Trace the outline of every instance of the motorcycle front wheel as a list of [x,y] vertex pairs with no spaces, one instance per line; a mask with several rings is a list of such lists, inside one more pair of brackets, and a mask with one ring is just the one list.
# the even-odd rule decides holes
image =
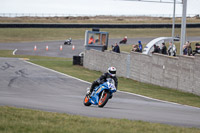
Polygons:
[[103,91],[100,96],[98,104],[98,107],[104,107],[108,100],[110,96],[110,93],[108,92]]
[[91,104],[89,101],[88,95],[87,97],[86,95],[83,102],[85,106],[90,106]]

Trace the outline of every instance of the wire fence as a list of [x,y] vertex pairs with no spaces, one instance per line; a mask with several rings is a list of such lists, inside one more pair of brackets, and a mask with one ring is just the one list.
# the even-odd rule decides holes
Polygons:
[[[167,17],[172,18],[173,16],[173,14],[142,14],[126,15],[107,15],[95,14],[97,15],[89,14],[64,14],[54,13],[56,14],[48,13],[0,13],[0,17],[76,17],[91,16],[91,17],[96,16],[121,16],[136,17],[140,16],[149,17]],[[187,17],[193,17],[198,16],[199,18],[200,14],[187,14]],[[182,14],[176,14],[176,17],[182,17]]]
[[[134,1],[145,2],[158,3],[174,3],[174,0],[125,0],[128,1]],[[183,3],[182,0],[176,0],[177,5],[178,4],[182,4]]]

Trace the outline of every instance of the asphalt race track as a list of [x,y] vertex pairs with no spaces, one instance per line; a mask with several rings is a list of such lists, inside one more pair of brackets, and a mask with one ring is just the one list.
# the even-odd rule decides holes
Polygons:
[[[53,41],[37,42],[33,42],[15,43],[0,43],[0,49],[5,50],[13,50],[13,52],[16,48],[17,50],[15,54],[24,55],[35,55],[46,56],[57,57],[61,57],[72,58],[74,54],[75,55],[80,55],[78,54],[84,51],[84,40],[72,40],[72,45],[64,45],[64,40],[62,41]],[[140,40],[145,44],[155,38],[128,38],[128,44],[137,44],[138,42],[138,40]],[[118,42],[122,39],[109,39],[109,47],[115,44],[115,42]],[[188,37],[187,39],[190,41],[199,41],[200,39],[200,37]],[[64,50],[60,51],[60,46],[61,44]],[[37,49],[38,50],[34,51],[34,48],[36,44]],[[73,44],[75,47],[74,51],[73,49],[72,51],[72,46]],[[48,46],[48,51],[46,51],[46,46]],[[120,44],[123,45],[125,44]],[[130,50],[131,52],[131,49]]]
[[[74,54],[75,55],[78,55],[79,53],[84,51],[84,40],[74,40],[73,39],[73,45],[67,45],[63,45],[64,43],[64,41],[55,41],[37,42],[33,42],[15,43],[0,43],[0,49],[5,50],[13,50],[13,52],[16,48],[17,50],[15,54],[22,55],[33,55],[44,56],[59,57],[72,58]],[[72,50],[72,46],[74,45],[76,49]],[[46,46],[48,46],[48,51],[46,51]],[[62,44],[62,50],[61,52],[60,47]],[[34,49],[35,45],[36,47],[36,52]]]
[[[72,58],[74,54],[75,55],[79,55],[79,54],[84,51],[84,40],[72,40],[72,45],[63,45],[64,44],[64,40],[62,41],[53,41],[37,42],[33,42],[15,43],[0,43],[0,49],[5,50],[13,50],[13,52],[16,48],[17,50],[15,54],[22,55],[35,55],[44,56],[59,57]],[[129,42],[137,44],[138,39],[139,40],[142,40],[143,43],[146,43],[153,39],[151,38],[133,38],[128,40]],[[119,39],[109,39],[109,47],[110,47],[116,43],[114,42],[118,42],[121,40]],[[74,44],[75,49],[73,50],[72,51],[72,47]],[[36,45],[37,50],[35,51],[34,52],[34,48]],[[60,46],[62,45],[62,51],[60,51]],[[48,51],[46,51],[46,46],[48,46]],[[123,43],[122,45],[124,45]]]
[[59,112],[80,115],[94,117],[122,118],[133,120],[140,120],[159,123],[181,126],[197,127],[200,128],[200,108],[193,107],[170,103],[151,99],[139,96],[132,94],[128,94],[123,92],[119,92],[115,93],[112,99],[108,101],[108,102],[104,108],[98,108],[97,106],[93,106],[87,107],[83,105],[83,100],[86,90],[90,85],[89,83],[85,82],[63,74],[38,66],[30,63],[23,60],[11,58],[0,58],[0,105],[20,107],[46,111]]

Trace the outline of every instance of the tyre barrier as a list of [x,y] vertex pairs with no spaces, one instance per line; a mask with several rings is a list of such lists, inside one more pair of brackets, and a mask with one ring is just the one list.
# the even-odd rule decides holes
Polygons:
[[73,56],[73,65],[79,65],[83,66],[83,57],[79,56]]

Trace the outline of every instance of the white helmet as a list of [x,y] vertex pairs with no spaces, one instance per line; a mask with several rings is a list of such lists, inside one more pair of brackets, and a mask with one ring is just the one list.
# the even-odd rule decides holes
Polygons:
[[109,67],[108,70],[108,74],[113,77],[116,76],[116,68],[114,67]]

